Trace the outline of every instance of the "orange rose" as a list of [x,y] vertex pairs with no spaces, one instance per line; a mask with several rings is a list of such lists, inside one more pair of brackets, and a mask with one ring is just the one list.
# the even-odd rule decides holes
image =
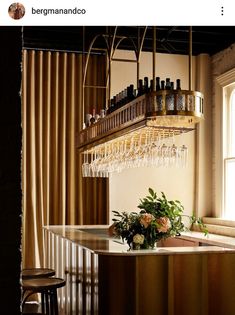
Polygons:
[[165,217],[161,217],[156,220],[156,221],[159,226],[157,227],[157,231],[160,232],[166,233],[170,228],[171,227],[171,223],[169,219],[170,218]]
[[146,213],[141,215],[140,223],[146,228],[150,225],[151,222],[154,218],[152,214]]

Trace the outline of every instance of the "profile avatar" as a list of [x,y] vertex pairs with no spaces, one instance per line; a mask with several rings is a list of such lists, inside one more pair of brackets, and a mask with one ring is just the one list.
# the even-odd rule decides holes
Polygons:
[[16,19],[17,20],[22,18],[25,14],[25,8],[22,4],[17,2],[18,3],[13,3],[9,6],[8,11],[9,16],[13,19]]

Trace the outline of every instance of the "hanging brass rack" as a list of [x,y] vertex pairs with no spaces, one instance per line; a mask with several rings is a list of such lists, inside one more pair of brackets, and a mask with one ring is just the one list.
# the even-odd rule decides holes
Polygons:
[[[94,124],[80,131],[77,141],[77,147],[81,153],[92,154],[94,148],[97,147],[102,151],[101,145],[105,145],[108,143],[113,143],[117,140],[125,141],[123,137],[127,136],[132,132],[139,134],[143,140],[143,133],[149,133],[149,128],[153,128],[159,132],[158,137],[169,137],[172,132],[175,135],[188,132],[194,129],[194,125],[200,122],[203,118],[203,94],[197,91],[192,91],[191,87],[192,83],[192,27],[189,30],[189,90],[162,90],[156,91],[154,83],[154,90],[136,98],[132,101],[104,117]],[[111,37],[111,42],[108,46],[107,35],[101,35],[106,38],[108,61],[108,72],[106,84],[106,88],[109,87],[109,99],[110,101],[111,79],[111,65],[112,61],[137,62],[137,82],[139,78],[139,66],[142,49],[147,27],[145,27],[138,49],[135,49],[136,60],[114,58],[114,54],[119,45],[126,37],[118,37],[118,41],[115,46],[117,27]],[[153,82],[155,82],[156,35],[156,28],[153,26]],[[95,41],[99,35],[97,35],[92,41],[88,51],[85,68],[83,84],[83,88],[89,87],[85,85],[86,72],[90,54]],[[169,133],[165,132],[169,129]]]

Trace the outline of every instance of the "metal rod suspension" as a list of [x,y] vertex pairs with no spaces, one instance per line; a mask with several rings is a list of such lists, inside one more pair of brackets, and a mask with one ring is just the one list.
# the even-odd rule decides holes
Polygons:
[[82,130],[83,126],[83,124],[85,121],[85,82],[84,78],[85,74],[85,58],[84,54],[85,50],[85,26],[83,26],[83,30],[82,45],[82,79],[83,77],[82,86],[82,104],[81,117],[79,123],[79,130]]
[[190,26],[189,29],[189,91],[192,91],[192,26]]
[[156,57],[156,28],[157,27],[153,26],[153,69],[152,73],[153,77],[152,80],[153,78],[153,91],[156,91],[156,77],[155,73]]
[[138,35],[137,40],[138,38],[137,47],[137,51],[138,49],[137,54],[138,54],[137,57],[137,70],[136,68],[137,72],[137,75],[136,80],[137,78],[136,82],[137,90],[138,88],[138,84],[140,73],[140,63],[139,59],[140,49],[140,30],[138,26]]

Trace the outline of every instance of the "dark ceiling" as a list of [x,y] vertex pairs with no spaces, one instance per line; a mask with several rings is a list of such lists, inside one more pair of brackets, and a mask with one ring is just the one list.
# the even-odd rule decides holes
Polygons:
[[[80,26],[37,26],[25,26],[23,29],[23,44],[24,48],[75,51],[86,51],[93,37],[99,34],[113,34],[115,27],[99,26],[88,26],[84,27]],[[192,26],[193,51],[193,55],[197,55],[201,53],[207,53],[212,55],[228,47],[235,42],[235,26]],[[163,53],[180,54],[188,54],[189,26],[156,26],[156,46],[157,52]],[[133,44],[138,46],[138,41],[143,33],[145,26],[118,26],[116,36],[127,36],[129,38],[121,41],[119,49],[133,49]],[[143,51],[152,51],[153,26],[147,28],[143,46]],[[104,39],[100,35],[94,45],[100,48],[104,47]]]

